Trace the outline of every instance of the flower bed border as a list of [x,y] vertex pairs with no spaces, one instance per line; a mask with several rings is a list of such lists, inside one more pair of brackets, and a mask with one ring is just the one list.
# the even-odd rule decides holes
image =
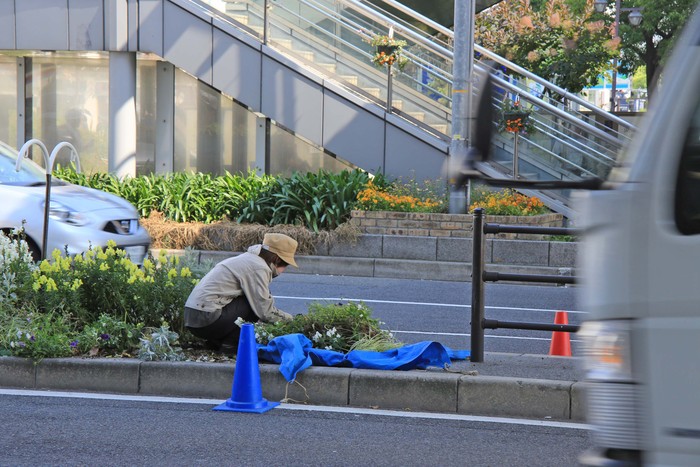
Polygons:
[[[418,236],[443,237],[456,237],[463,238],[472,237],[473,223],[473,215],[467,214],[424,213],[408,212],[380,211],[366,211],[352,210],[350,223],[358,227],[362,233],[367,234]],[[563,227],[563,215],[558,213],[550,213],[541,215],[529,216],[503,216],[485,215],[485,222],[514,225],[523,225],[547,227]],[[535,234],[520,234],[502,233],[496,235],[495,238],[509,239],[540,240],[546,236]]]

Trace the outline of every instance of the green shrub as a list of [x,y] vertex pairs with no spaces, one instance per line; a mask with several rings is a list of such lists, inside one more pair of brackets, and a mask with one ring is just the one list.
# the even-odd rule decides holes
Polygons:
[[116,318],[123,322],[133,324],[141,323],[145,326],[156,327],[164,320],[182,328],[182,308],[196,281],[188,267],[180,265],[178,257],[167,257],[163,251],[158,258],[148,257],[140,269],[126,257],[124,251],[117,249],[112,242],[106,249],[92,248],[85,253],[71,258],[61,255],[58,249],[54,251],[51,259],[42,261],[32,277],[32,291],[22,298],[25,303],[30,303],[40,310],[49,311],[60,308],[71,315],[80,327],[96,322],[103,313]]
[[250,199],[238,218],[239,222],[273,225],[285,224],[302,225],[316,232],[320,230],[332,230],[348,220],[354,207],[357,194],[369,180],[369,175],[359,170],[346,171],[336,174],[321,170],[316,173],[296,173],[288,178],[280,178],[271,184],[254,199]]
[[78,335],[75,341],[73,341],[73,347],[83,354],[97,354],[101,352],[111,354],[118,354],[138,348],[141,335],[144,327],[142,323],[132,324],[110,315],[103,313],[98,318],[96,322],[86,325]]
[[312,341],[315,348],[346,352],[356,349],[381,351],[399,347],[401,343],[395,340],[391,333],[381,329],[379,321],[371,317],[371,309],[364,304],[351,302],[346,304],[332,304],[310,303],[308,314],[295,316],[292,321],[272,323],[255,323],[255,332],[257,342],[264,345],[274,338],[283,335],[299,333],[304,335]]
[[140,339],[140,346],[138,354],[139,359],[147,361],[179,361],[184,360],[184,355],[178,341],[179,335],[170,330],[167,323],[163,323],[158,329],[153,329],[151,333],[146,335]]
[[165,175],[152,175],[136,177],[127,177],[121,180],[115,176],[103,173],[96,173],[89,175],[78,173],[68,168],[60,168],[55,171],[57,177],[72,183],[97,189],[121,196],[135,206],[142,217],[148,217],[152,211],[162,212],[167,219],[182,222],[198,222],[209,223],[220,220],[237,218],[250,199],[256,199],[275,179],[268,176],[259,176],[252,172],[245,176],[228,174],[218,176],[202,173],[187,173],[181,172]]
[[36,360],[53,357],[66,357],[72,354],[76,346],[75,339],[75,328],[67,317],[60,309],[48,311],[41,311],[30,305],[18,310],[12,315],[3,314],[0,324],[2,331],[0,335],[0,350],[3,354],[29,358]]

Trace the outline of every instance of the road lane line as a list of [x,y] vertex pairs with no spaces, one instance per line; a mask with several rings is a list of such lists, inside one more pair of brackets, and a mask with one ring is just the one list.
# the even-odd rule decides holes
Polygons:
[[[405,412],[377,409],[307,405],[282,403],[276,409],[292,411],[303,411],[327,413],[356,414],[363,415],[444,420],[450,420],[532,426],[587,430],[591,429],[589,425],[582,423],[566,422],[551,420],[525,419],[510,418],[422,412]],[[216,406],[225,401],[218,399],[206,399],[154,396],[70,392],[9,389],[0,389],[0,395],[31,397],[44,397],[103,400],[138,402],[149,402],[180,404],[188,404]]]
[[[471,333],[452,333],[444,332],[422,331],[412,331],[390,330],[391,333],[396,334],[404,334],[427,335],[445,336],[454,337],[471,337]],[[551,336],[539,338],[540,337],[519,336],[497,335],[485,334],[483,337],[493,339],[505,339],[528,340],[532,340],[551,341]],[[579,342],[582,340],[571,339],[571,342]]]
[[[355,302],[374,303],[393,304],[415,306],[455,307],[458,308],[471,308],[471,305],[459,304],[449,304],[425,302],[400,301],[364,299],[325,297],[308,297],[290,296],[274,295],[275,299],[303,300],[314,301],[341,302]],[[485,306],[485,309],[492,310],[532,311],[550,312],[554,313],[564,310],[558,309],[526,308],[518,307]],[[565,310],[569,313],[576,314],[586,314],[589,312],[576,310]]]

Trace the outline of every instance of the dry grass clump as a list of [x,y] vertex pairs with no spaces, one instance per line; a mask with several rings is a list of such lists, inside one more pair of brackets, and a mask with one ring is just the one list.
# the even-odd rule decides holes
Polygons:
[[141,223],[149,233],[152,239],[152,248],[161,249],[183,249],[190,247],[197,250],[242,252],[252,245],[261,243],[265,234],[270,232],[286,234],[298,241],[297,253],[303,255],[313,254],[318,244],[343,243],[355,243],[360,233],[358,227],[347,223],[341,225],[333,231],[323,231],[316,233],[302,226],[286,225],[269,226],[257,224],[241,224],[230,221],[224,221],[208,224],[194,222],[190,223],[182,223],[165,219],[162,213],[152,212],[148,218],[141,219]]

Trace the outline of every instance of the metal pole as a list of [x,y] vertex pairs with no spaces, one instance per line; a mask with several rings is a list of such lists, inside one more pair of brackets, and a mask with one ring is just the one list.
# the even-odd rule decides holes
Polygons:
[[[610,110],[611,112],[615,112],[616,108],[616,99],[617,79],[618,57],[619,53],[618,51],[613,59],[612,82],[611,87]],[[621,5],[621,0],[616,0],[615,5],[615,38],[619,38],[619,28]]]
[[46,185],[45,196],[44,219],[43,231],[42,244],[41,259],[42,261],[46,259],[47,255],[48,233],[49,225],[50,197],[51,193],[51,185],[52,179],[51,168],[47,167],[46,170]]
[[519,132],[515,131],[517,132],[514,132],[514,138],[513,161],[513,179],[516,180],[519,178],[518,155],[518,148]]
[[[454,38],[453,71],[452,108],[452,137],[450,147],[449,163],[451,167],[449,174],[456,174],[464,165],[467,158],[467,150],[471,137],[471,127],[470,123],[472,111],[471,105],[474,39],[473,29],[475,12],[475,0],[454,0]],[[466,213],[469,202],[467,195],[468,191],[456,184],[454,178],[449,181],[449,212],[453,214]]]
[[268,45],[269,27],[269,14],[268,10],[271,6],[269,4],[268,0],[264,0],[263,5],[263,44]]
[[483,280],[484,250],[484,235],[483,231],[484,217],[484,212],[483,208],[478,208],[474,210],[473,227],[473,245],[472,268],[472,291],[471,314],[471,354],[470,361],[475,362],[483,362],[484,358],[484,331],[483,327],[484,313],[484,284]]
[[387,68],[387,97],[386,108],[388,113],[392,113],[393,109],[393,90],[392,69],[392,65],[388,63]]

